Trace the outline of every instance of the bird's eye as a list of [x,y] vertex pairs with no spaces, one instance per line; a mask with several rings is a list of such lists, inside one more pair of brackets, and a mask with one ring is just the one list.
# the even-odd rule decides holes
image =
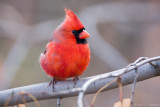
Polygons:
[[81,30],[72,30],[72,33],[77,37],[78,37],[80,33],[84,30],[86,29],[84,28],[79,29]]
[[79,32],[78,34],[77,30],[72,30],[72,32],[77,38],[79,36]]

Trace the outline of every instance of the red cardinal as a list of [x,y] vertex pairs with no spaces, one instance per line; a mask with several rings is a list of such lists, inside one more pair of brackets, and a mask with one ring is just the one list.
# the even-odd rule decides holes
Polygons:
[[66,80],[66,78],[73,77],[76,82],[79,76],[85,71],[89,63],[90,59],[90,51],[89,46],[86,39],[87,38],[90,36],[85,29],[83,25],[75,14],[69,9],[65,9],[66,15],[65,20],[57,27],[53,33],[52,39],[50,41],[46,46],[44,53],[41,53],[40,58],[40,63],[42,68],[46,73],[48,75],[52,77],[54,81],[50,81],[54,84],[58,80]]

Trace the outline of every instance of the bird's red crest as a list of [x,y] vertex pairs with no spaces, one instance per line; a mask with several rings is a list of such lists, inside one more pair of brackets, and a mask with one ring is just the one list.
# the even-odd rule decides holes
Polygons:
[[74,11],[72,11],[68,8],[69,9],[65,8],[65,10],[67,17],[69,17],[75,19],[78,17],[72,12]]
[[[55,81],[60,80],[64,80],[67,78],[80,76],[86,69],[89,63],[90,59],[90,50],[87,42],[85,38],[89,37],[89,35],[85,29],[84,31],[84,27],[83,25],[76,15],[69,9],[65,9],[66,15],[64,22],[63,22],[54,30],[52,38],[47,45],[45,51],[41,54],[40,59],[40,63],[42,68],[47,74],[53,78],[53,80],[51,83],[55,83]],[[54,84],[53,85],[54,88]]]
[[68,23],[68,25],[72,25],[70,26],[76,30],[80,29],[84,27],[80,20],[78,18],[74,13],[74,12],[69,9],[66,9],[65,7],[66,17],[66,18],[64,22]]

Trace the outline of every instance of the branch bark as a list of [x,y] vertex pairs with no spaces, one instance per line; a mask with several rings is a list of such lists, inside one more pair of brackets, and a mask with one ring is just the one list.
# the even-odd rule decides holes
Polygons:
[[[55,98],[60,97],[58,98],[63,98],[77,96],[79,92],[84,91],[82,87],[84,87],[84,85],[87,81],[97,77],[100,78],[90,84],[85,91],[85,94],[90,94],[95,93],[102,87],[114,79],[114,76],[124,73],[122,76],[122,83],[123,85],[127,85],[133,83],[135,72],[135,68],[134,66],[130,66],[132,67],[128,68],[128,72],[126,73],[123,72],[127,69],[125,68],[115,71],[111,72],[90,77],[80,79],[74,87],[73,88],[74,84],[71,80],[63,81],[58,81],[56,84],[54,88],[54,92],[53,93],[52,86],[48,86],[49,82],[37,84],[26,86],[10,89],[2,91],[0,91],[0,106],[4,106],[5,102],[12,96],[13,96],[11,100],[9,101],[8,105],[15,105],[19,103],[23,103],[22,98],[18,98],[21,96],[17,94],[23,91],[27,93],[31,94],[36,97],[37,100],[42,100]],[[137,81],[141,81],[158,76],[160,76],[160,57],[153,57],[155,58],[151,58],[138,63],[137,62],[138,72],[137,70],[139,77],[138,75]],[[117,83],[114,83],[112,84],[103,91],[106,91],[112,89],[117,88]],[[26,102],[32,102],[33,100],[25,94],[23,95],[23,99],[24,97]],[[154,67],[153,65],[154,63]],[[106,75],[106,79],[105,77]]]

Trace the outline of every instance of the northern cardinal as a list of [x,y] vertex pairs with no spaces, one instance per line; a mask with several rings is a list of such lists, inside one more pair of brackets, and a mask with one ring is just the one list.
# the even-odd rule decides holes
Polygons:
[[65,7],[66,16],[64,21],[54,30],[53,35],[51,39],[47,45],[45,50],[40,56],[40,64],[42,68],[46,73],[48,75],[54,79],[51,81],[53,84],[53,86],[55,82],[59,80],[66,80],[66,78],[74,77],[74,80],[77,81],[79,76],[85,71],[89,63],[90,59],[90,51],[89,46],[87,42],[86,38],[90,37],[89,33],[86,31],[83,25],[76,15],[69,9],[66,9]]

